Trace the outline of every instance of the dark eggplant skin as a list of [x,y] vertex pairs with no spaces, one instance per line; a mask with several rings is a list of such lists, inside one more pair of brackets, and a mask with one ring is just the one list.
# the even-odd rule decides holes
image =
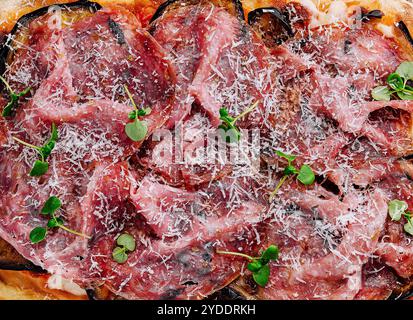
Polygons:
[[92,12],[96,12],[103,8],[99,3],[83,0],[62,4],[56,4],[40,8],[21,17],[14,26],[10,32],[4,39],[0,47],[0,75],[3,75],[6,69],[7,61],[12,50],[12,43],[15,35],[19,33],[21,29],[27,27],[29,23],[35,19],[40,17],[48,13],[51,8],[59,7],[62,10],[68,10],[87,9]]
[[266,44],[270,46],[277,45],[294,36],[294,32],[290,22],[287,14],[278,9],[274,7],[262,7],[249,12],[248,17],[248,24],[254,28],[262,37]]
[[32,263],[24,258],[9,244],[5,241],[0,238],[0,270],[7,270],[22,271],[24,270],[37,272],[44,273],[44,272],[40,267],[36,266]]
[[401,31],[407,40],[412,46],[413,48],[413,38],[407,26],[403,21],[400,21],[396,23],[396,25]]
[[238,292],[229,285],[230,286],[225,287],[222,289],[214,293],[210,296],[205,299],[207,300],[230,301],[242,301],[247,299],[248,298],[244,296]]
[[373,19],[380,19],[384,17],[384,13],[380,10],[372,10],[370,11],[365,13],[363,12],[361,16],[361,20],[365,22],[367,22]]
[[[202,4],[203,0],[167,0],[160,5],[152,17],[149,23],[152,23],[163,15],[166,11],[173,9],[174,6],[182,6],[187,5]],[[245,16],[242,4],[240,0],[212,0],[210,2],[219,7],[223,7],[224,8],[239,19],[245,21]]]

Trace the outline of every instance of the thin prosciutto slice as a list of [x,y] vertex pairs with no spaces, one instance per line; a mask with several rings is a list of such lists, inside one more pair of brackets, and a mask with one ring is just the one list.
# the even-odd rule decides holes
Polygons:
[[[225,190],[235,181],[226,181],[223,186],[216,185],[201,192],[188,192],[152,181],[150,176],[145,178],[133,192],[131,198],[146,227],[136,228],[139,224],[135,221],[127,224],[126,229],[139,240],[137,250],[129,255],[128,264],[120,265],[108,259],[113,248],[113,240],[109,238],[102,238],[92,251],[91,257],[96,263],[90,270],[109,280],[105,284],[118,294],[127,298],[138,299],[146,298],[157,299],[185,298],[198,299],[226,285],[239,274],[241,264],[238,260],[228,261],[222,256],[215,253],[215,249],[228,250],[239,250],[244,246],[254,246],[256,234],[251,227],[258,223],[265,206],[257,202],[247,200],[232,208],[224,206],[231,194]],[[139,276],[139,278],[127,273],[132,267]]]
[[[29,42],[32,46],[27,51],[19,51],[5,76],[14,82],[24,63],[37,63],[39,73],[30,84],[33,88],[33,98],[28,102],[21,101],[15,117],[2,125],[1,166],[3,172],[0,189],[4,191],[0,197],[2,210],[0,218],[0,235],[8,241],[26,258],[50,272],[83,283],[90,283],[90,278],[81,272],[87,257],[92,240],[103,234],[117,232],[125,224],[126,201],[129,194],[128,167],[123,161],[139,149],[142,142],[134,143],[126,136],[124,126],[129,120],[128,115],[133,109],[131,102],[124,93],[123,85],[127,84],[139,107],[152,107],[152,114],[145,119],[150,134],[167,120],[174,91],[174,75],[164,57],[163,50],[148,33],[141,29],[136,19],[129,19],[131,15],[123,10],[107,9],[58,30],[47,30],[47,16],[38,18],[30,28]],[[31,244],[29,238],[30,231],[35,227],[46,226],[47,220],[38,213],[51,195],[59,197],[62,202],[62,208],[59,212],[67,227],[82,233],[87,237],[77,236],[61,229],[49,230],[46,239],[38,244]],[[50,135],[50,129],[52,122],[57,126],[59,137],[55,147],[48,160],[50,169],[42,178],[28,176],[33,162],[39,158],[35,151],[17,143],[12,137],[17,137],[35,145],[43,145]],[[85,45],[97,46],[106,52],[113,50],[111,74],[112,81],[120,81],[121,94],[117,95],[107,92],[88,95],[85,91],[90,83],[83,71],[94,72],[96,83],[108,89],[104,67],[102,52],[90,50]],[[74,58],[76,54],[88,57],[94,61],[89,67],[77,68],[72,62],[82,63]],[[110,33],[109,22],[118,26],[117,32],[125,32],[124,42],[119,41],[119,34]],[[29,59],[33,49],[40,54],[40,61]],[[41,45],[51,45],[51,52],[42,50]],[[98,211],[99,206],[103,210],[110,206],[112,211]],[[79,82],[80,78],[87,82]]]
[[[153,33],[155,38],[169,53],[170,58],[178,74],[178,104],[175,106],[169,127],[186,118],[190,114],[191,104],[195,101],[208,115],[212,125],[216,127],[219,123],[219,109],[224,106],[233,114],[238,114],[257,102],[262,102],[262,93],[275,89],[271,87],[271,80],[275,81],[270,70],[276,73],[276,68],[270,63],[271,55],[257,36],[241,21],[227,13],[226,11],[211,4],[204,6],[186,6],[165,14],[153,24]],[[258,124],[260,117],[254,116],[249,117],[249,123]],[[268,74],[263,74],[259,72],[268,68]]]

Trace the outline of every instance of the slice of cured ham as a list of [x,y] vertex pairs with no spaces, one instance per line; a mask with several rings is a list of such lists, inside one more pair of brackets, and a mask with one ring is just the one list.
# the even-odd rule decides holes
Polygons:
[[[91,257],[94,261],[89,272],[100,274],[98,275],[109,280],[105,283],[118,294],[127,298],[138,299],[148,298],[152,299],[201,298],[226,285],[238,276],[242,263],[236,260],[229,261],[214,252],[216,248],[231,250],[251,249],[256,241],[257,236],[252,227],[257,225],[266,206],[254,201],[249,201],[246,195],[237,206],[229,208],[225,205],[231,195],[229,191],[236,186],[229,186],[240,182],[226,181],[199,192],[189,192],[167,186],[151,181],[151,177],[146,177],[133,192],[131,199],[146,227],[136,229],[137,223],[129,223],[125,229],[140,240],[136,252],[131,253],[126,264],[120,265],[110,260],[110,254],[113,249],[113,237],[103,237],[92,250]],[[129,273],[132,268],[134,273]],[[146,230],[146,234],[141,233]]]
[[[44,241],[36,245],[30,244],[29,233],[34,227],[46,225],[47,220],[38,214],[46,200],[53,195],[59,197],[63,204],[60,213],[67,227],[82,233],[91,238],[119,231],[128,219],[126,201],[129,195],[128,176],[128,166],[123,161],[137,150],[142,142],[134,143],[126,136],[124,126],[129,121],[128,115],[133,109],[121,86],[128,85],[139,107],[152,107],[152,114],[145,119],[149,135],[167,120],[174,91],[174,75],[164,57],[163,50],[148,33],[141,29],[138,22],[126,10],[106,9],[57,30],[47,30],[49,15],[43,16],[32,22],[29,29],[27,50],[17,50],[12,64],[8,66],[6,76],[12,85],[16,82],[32,86],[33,98],[27,103],[21,103],[14,118],[2,123],[1,168],[2,168],[0,234],[6,239],[25,257],[50,272],[88,284],[91,280],[80,272],[92,244],[88,239],[66,232],[62,229],[50,231]],[[49,171],[41,178],[28,177],[28,173],[37,156],[35,152],[16,143],[11,137],[17,137],[35,145],[43,145],[49,136],[51,123],[56,124],[60,136],[49,159]],[[105,60],[113,63],[110,67],[110,74],[105,74]],[[21,81],[20,76],[23,71],[30,78],[32,82]],[[103,52],[114,52],[108,61]],[[89,96],[86,91],[92,87],[97,90]],[[119,95],[111,89],[115,86],[121,88]],[[124,41],[120,41],[121,32],[125,35]],[[50,44],[50,50],[41,49]],[[37,54],[40,60],[33,60]],[[87,61],[93,61],[86,67]]]

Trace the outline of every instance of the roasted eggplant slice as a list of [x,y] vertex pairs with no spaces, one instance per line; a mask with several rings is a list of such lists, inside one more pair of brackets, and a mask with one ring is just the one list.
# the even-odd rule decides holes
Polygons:
[[412,46],[413,48],[413,38],[406,24],[402,21],[399,22],[395,24],[401,31],[407,40]]
[[168,11],[178,7],[188,5],[192,5],[206,3],[212,3],[217,6],[225,8],[229,12],[233,15],[237,17],[241,20],[245,20],[244,10],[242,4],[240,0],[213,0],[209,1],[199,0],[168,0],[160,5],[155,13],[152,17],[150,21],[151,23],[160,17]]
[[0,239],[0,270],[30,270],[35,271],[42,272],[41,268],[36,266],[27,260],[22,257],[13,247],[4,240]]
[[285,41],[289,38],[294,36],[294,32],[293,30],[287,14],[276,8],[272,7],[265,7],[263,8],[259,8],[249,12],[248,17],[248,24],[250,25],[260,34],[266,45],[271,47],[277,45],[279,45]]
[[13,56],[17,49],[15,44],[18,43],[22,45],[27,41],[28,27],[32,21],[44,15],[52,13],[60,9],[62,13],[62,22],[75,21],[89,14],[94,13],[102,8],[98,3],[87,1],[78,1],[70,3],[53,5],[41,8],[25,15],[20,18],[15,25],[10,33],[5,38],[0,48],[0,74],[2,75],[6,71],[7,65],[13,61]]
[[384,15],[384,13],[380,10],[373,10],[368,12],[362,12],[361,19],[361,20],[366,22],[375,19],[381,19]]
[[229,285],[230,286],[225,287],[222,289],[216,292],[212,295],[207,298],[207,300],[217,300],[221,301],[225,300],[229,301],[242,300],[246,300],[246,297],[243,296]]

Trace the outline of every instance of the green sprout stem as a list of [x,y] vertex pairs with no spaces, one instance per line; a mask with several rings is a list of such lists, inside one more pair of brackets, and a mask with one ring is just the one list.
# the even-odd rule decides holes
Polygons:
[[[68,228],[62,224],[61,223],[57,223],[57,226],[62,229],[68,232],[73,234],[90,240],[91,238],[91,237],[82,233],[76,231],[69,228]],[[52,214],[52,220],[53,218],[56,222],[57,220],[54,214]]]
[[25,146],[36,150],[40,152],[41,151],[41,147],[36,146],[26,142],[16,137],[12,137],[14,140],[21,144]]
[[132,95],[127,86],[128,85],[124,85],[124,88],[133,106],[135,110],[139,110],[134,100]]
[[229,255],[242,257],[250,261],[252,261],[260,259],[259,257],[252,257],[248,255],[241,253],[233,252],[223,251],[217,250],[216,253],[218,254]]
[[273,192],[270,195],[270,199],[272,199],[278,192],[282,186],[288,178],[290,176],[284,175],[281,179],[280,181]]
[[0,79],[6,87],[6,89],[7,89],[9,93],[14,93],[14,92],[8,83],[4,78],[0,76]]
[[78,232],[68,228],[63,225],[60,225],[59,223],[58,227],[68,232],[81,237],[85,238],[89,240],[91,239],[91,237],[82,233]]
[[242,118],[253,111],[258,105],[259,103],[259,101],[256,101],[253,105],[249,107],[236,117],[235,117],[233,122],[235,123],[236,122],[240,119]]
[[15,141],[23,145],[24,146],[28,147],[37,151],[40,156],[42,161],[45,161],[45,159],[44,155],[42,151],[42,148],[31,144],[24,141],[16,137],[12,137]]

